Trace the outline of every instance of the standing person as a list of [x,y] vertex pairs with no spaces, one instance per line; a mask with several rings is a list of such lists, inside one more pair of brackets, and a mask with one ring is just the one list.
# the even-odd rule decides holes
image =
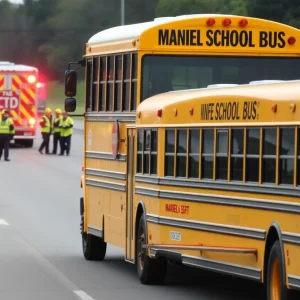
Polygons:
[[65,110],[62,115],[61,124],[60,122],[61,134],[61,151],[60,156],[63,156],[65,151],[68,156],[70,152],[71,142],[71,138],[73,130],[73,128],[72,130],[74,124],[72,118],[68,116],[67,112]]
[[2,157],[3,151],[4,149],[4,157],[5,161],[10,161],[9,156],[9,145],[15,133],[15,130],[12,119],[8,117],[10,113],[8,110],[4,109],[2,112],[2,115],[0,115],[0,160]]
[[61,108],[60,110],[59,108],[55,110],[55,113],[56,115],[53,122],[53,150],[52,154],[56,154],[57,152],[57,146],[59,142],[61,147],[60,137],[61,139],[61,132],[60,123],[62,118],[61,114],[62,114]]
[[52,111],[50,108],[46,108],[45,111],[44,115],[41,118],[39,122],[39,123],[41,127],[42,138],[43,140],[40,146],[38,151],[42,154],[43,154],[43,150],[45,147],[45,150],[46,154],[50,154],[49,149],[49,145],[51,132],[52,126]]

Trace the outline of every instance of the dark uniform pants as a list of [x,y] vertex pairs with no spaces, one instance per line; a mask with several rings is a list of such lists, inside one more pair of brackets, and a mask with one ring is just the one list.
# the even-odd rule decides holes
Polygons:
[[10,139],[5,137],[1,137],[3,138],[0,138],[0,160],[2,157],[3,151],[4,149],[4,159],[8,159],[9,157],[9,149]]
[[57,152],[58,141],[59,143],[60,141],[60,132],[57,132],[53,134],[53,154],[56,154]]
[[43,141],[40,146],[39,151],[43,151],[43,150],[45,147],[46,153],[49,153],[49,147],[50,137],[50,133],[46,133],[42,132],[42,137]]
[[73,135],[70,135],[66,137],[62,137],[60,138],[61,144],[61,153],[59,154],[63,155],[65,151],[68,156],[70,152],[71,142],[71,136]]

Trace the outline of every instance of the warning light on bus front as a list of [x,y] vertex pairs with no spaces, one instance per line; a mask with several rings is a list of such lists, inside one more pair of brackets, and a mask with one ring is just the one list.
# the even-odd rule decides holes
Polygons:
[[248,24],[248,21],[245,19],[241,19],[239,22],[239,26],[244,27]]
[[159,109],[157,112],[157,116],[160,117],[162,116],[162,109]]
[[291,45],[293,45],[296,41],[297,40],[293,37],[289,37],[288,39],[288,43]]
[[227,27],[227,26],[231,25],[231,20],[229,18],[225,18],[222,23],[223,23],[223,25]]
[[211,18],[209,18],[206,22],[207,26],[213,26],[215,23],[216,22],[215,19]]
[[273,104],[271,108],[274,113],[277,112],[277,104]]

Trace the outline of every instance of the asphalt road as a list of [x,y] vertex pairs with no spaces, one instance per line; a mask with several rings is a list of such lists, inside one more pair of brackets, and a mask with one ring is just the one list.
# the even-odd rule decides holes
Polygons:
[[30,149],[22,149],[15,146],[10,152],[11,162],[0,161],[1,180],[0,185],[0,299],[7,300],[72,300],[76,299],[89,300],[120,300],[176,299],[191,300],[228,300],[232,299],[247,300],[257,300],[262,299],[262,290],[260,284],[222,276],[189,268],[171,266],[165,286],[142,286],[137,278],[134,266],[124,262],[122,250],[112,246],[108,246],[106,260],[102,262],[88,262],[83,258],[79,230],[79,198],[81,194],[79,179],[81,171],[83,148],[83,135],[77,132],[73,136],[71,153],[70,157],[46,156],[40,155],[37,150],[40,139],[36,141],[34,148]]

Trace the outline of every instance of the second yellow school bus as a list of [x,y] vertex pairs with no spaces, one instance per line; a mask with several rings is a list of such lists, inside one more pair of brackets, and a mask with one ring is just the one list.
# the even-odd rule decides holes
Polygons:
[[[168,259],[188,265],[251,279],[267,283],[268,300],[283,299],[287,288],[300,288],[300,270],[297,258],[300,241],[298,225],[299,204],[298,161],[299,89],[299,82],[275,83],[277,81],[298,79],[300,66],[299,51],[300,31],[286,25],[255,18],[224,15],[192,15],[158,19],[151,22],[117,27],[102,31],[92,37],[86,45],[86,54],[80,64],[86,67],[85,130],[84,162],[82,180],[83,195],[80,200],[83,252],[86,259],[105,259],[107,243],[124,248],[126,261],[136,264],[139,277],[143,284],[164,282]],[[66,97],[76,96],[76,72],[69,68],[66,74]],[[72,112],[76,103],[74,98],[67,98],[66,110]],[[252,82],[262,80],[264,84]]]

